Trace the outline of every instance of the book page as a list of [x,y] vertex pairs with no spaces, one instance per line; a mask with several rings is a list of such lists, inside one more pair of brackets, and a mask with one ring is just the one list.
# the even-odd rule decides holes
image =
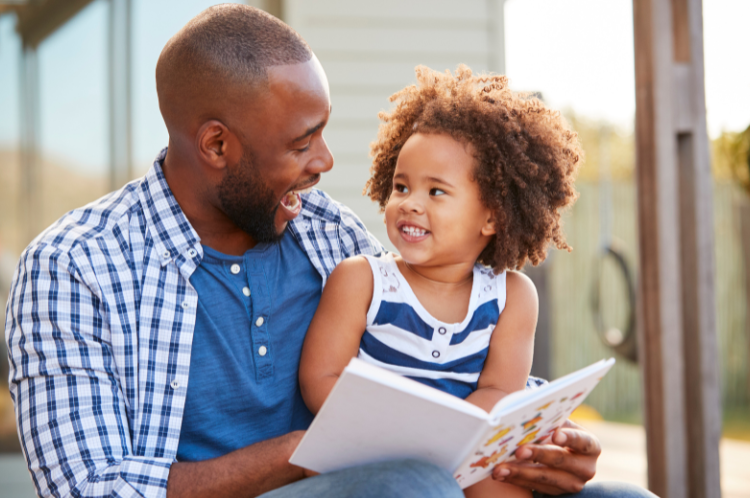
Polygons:
[[[486,412],[462,400],[379,368],[368,365],[352,368],[347,367],[289,461],[293,464],[319,472],[328,472],[348,467],[392,459],[415,458],[427,461],[446,469],[455,469],[483,435],[488,424]],[[353,363],[364,363],[354,358]]]
[[547,437],[568,418],[570,414],[589,394],[614,363],[614,359],[600,362],[546,385],[511,399],[500,411],[500,419],[488,430],[474,449],[453,474],[463,489],[489,476],[494,466],[514,457],[515,451],[523,444],[540,442]]

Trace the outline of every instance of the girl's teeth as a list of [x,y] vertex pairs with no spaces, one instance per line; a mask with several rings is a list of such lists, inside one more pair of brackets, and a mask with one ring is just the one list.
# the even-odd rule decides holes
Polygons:
[[426,234],[426,231],[424,230],[413,227],[403,227],[402,230],[405,233],[412,236],[422,236]]

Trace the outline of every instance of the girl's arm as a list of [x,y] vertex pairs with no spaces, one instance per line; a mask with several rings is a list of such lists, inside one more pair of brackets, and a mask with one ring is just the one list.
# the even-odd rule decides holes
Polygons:
[[354,257],[341,262],[331,274],[325,287],[318,307],[308,330],[303,347],[299,371],[301,393],[306,404],[313,414],[317,413],[343,370],[352,358],[357,356],[361,338],[365,330],[367,313],[373,294],[373,275],[368,261],[362,257]]
[[538,299],[535,287],[529,278],[521,273],[508,271],[506,277],[506,304],[491,338],[488,355],[478,381],[478,389],[465,399],[489,412],[499,400],[508,394],[525,388],[527,379],[531,369],[534,345],[534,337],[538,312]]

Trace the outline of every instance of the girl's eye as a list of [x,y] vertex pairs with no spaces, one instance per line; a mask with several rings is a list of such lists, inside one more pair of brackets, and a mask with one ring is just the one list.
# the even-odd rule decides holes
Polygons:
[[437,196],[445,194],[446,193],[442,190],[437,188],[432,188],[429,193],[432,196]]
[[408,193],[408,189],[405,185],[396,183],[398,184],[394,184],[394,190],[400,193]]

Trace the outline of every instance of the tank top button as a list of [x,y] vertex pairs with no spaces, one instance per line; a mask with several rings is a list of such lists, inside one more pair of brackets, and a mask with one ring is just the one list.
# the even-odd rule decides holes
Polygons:
[[432,352],[432,356],[435,358],[438,358],[440,356],[440,352],[436,350]]
[[442,335],[446,334],[447,331],[445,327],[441,327],[438,329],[438,333]]

